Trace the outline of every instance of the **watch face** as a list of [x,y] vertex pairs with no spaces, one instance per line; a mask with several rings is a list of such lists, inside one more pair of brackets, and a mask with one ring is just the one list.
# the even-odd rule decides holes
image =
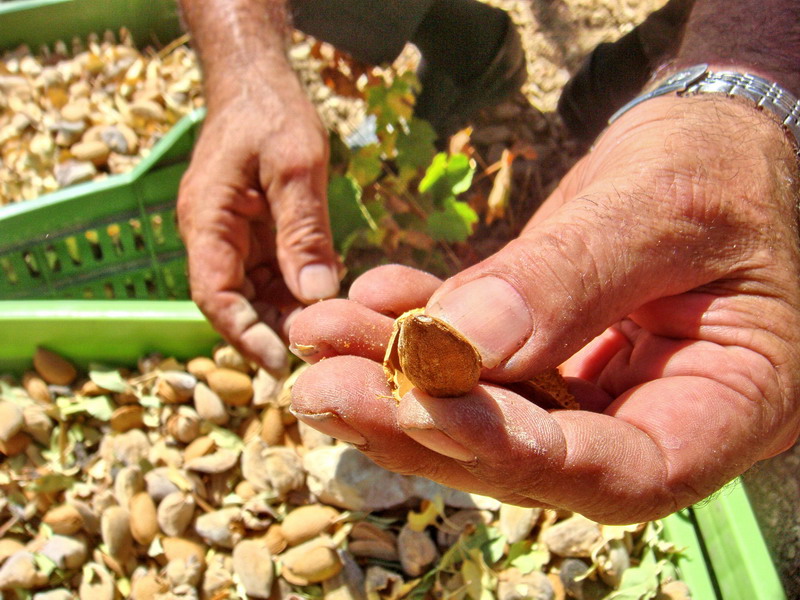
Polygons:
[[669,77],[664,83],[666,85],[674,85],[679,83],[683,83],[686,86],[690,85],[703,77],[706,73],[708,68],[708,64],[698,64],[683,70]]

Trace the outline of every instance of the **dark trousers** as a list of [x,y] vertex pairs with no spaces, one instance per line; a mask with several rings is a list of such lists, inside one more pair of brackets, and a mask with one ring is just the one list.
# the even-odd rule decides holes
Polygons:
[[290,3],[295,27],[348,53],[360,61],[375,65],[392,62],[399,54],[417,29],[433,0],[291,0]]

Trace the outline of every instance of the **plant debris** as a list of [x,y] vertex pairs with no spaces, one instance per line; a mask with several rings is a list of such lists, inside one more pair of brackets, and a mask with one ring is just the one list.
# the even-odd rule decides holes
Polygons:
[[[7,416],[2,432],[3,461],[0,465],[0,588],[7,599],[39,598],[44,589],[85,600],[129,598],[237,598],[412,599],[617,598],[652,598],[661,590],[685,589],[671,561],[681,550],[659,538],[659,522],[622,527],[603,526],[568,512],[517,507],[381,470],[354,449],[299,424],[288,410],[292,384],[304,365],[290,373],[272,374],[254,368],[226,344],[210,357],[198,357],[184,363],[162,356],[143,356],[136,371],[95,366],[83,373],[58,354],[41,349],[22,380],[0,379],[0,409]],[[250,386],[245,402],[239,390],[225,403],[211,382],[233,370]],[[59,383],[46,382],[55,363]],[[214,409],[200,407],[216,397]]]

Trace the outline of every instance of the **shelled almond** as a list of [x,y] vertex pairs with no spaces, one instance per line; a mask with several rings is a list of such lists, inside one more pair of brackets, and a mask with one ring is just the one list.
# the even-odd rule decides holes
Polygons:
[[34,198],[62,187],[130,170],[178,120],[202,104],[200,73],[195,54],[182,39],[160,49],[137,49],[129,32],[123,28],[118,35],[108,31],[102,38],[95,35],[70,47],[60,41],[36,54],[24,46],[4,54],[0,66],[0,196],[4,203]]
[[[297,372],[269,377],[247,365],[236,369],[233,350],[219,347],[212,365],[199,357],[185,363],[159,356],[142,357],[139,371],[107,369],[83,371],[58,353],[36,353],[42,382],[52,378],[51,365],[71,364],[70,385],[52,383],[33,388],[30,370],[23,378],[27,387],[3,377],[0,389],[6,440],[0,447],[7,456],[0,469],[0,592],[14,594],[12,588],[24,589],[24,598],[46,589],[63,589],[64,597],[149,599],[160,593],[179,598],[256,597],[395,598],[392,588],[422,594],[442,598],[464,587],[464,572],[496,582],[492,592],[499,600],[511,600],[521,588],[531,596],[565,600],[565,590],[611,592],[643,547],[663,554],[668,545],[656,537],[652,525],[606,528],[569,513],[511,507],[492,499],[457,492],[383,471],[346,444],[304,434],[289,412],[288,400]],[[214,393],[204,382],[220,371],[247,387],[260,377],[260,396],[226,403],[217,397],[212,411],[198,406]],[[536,563],[536,571],[521,573],[518,565]],[[662,585],[684,585],[664,576]],[[20,418],[34,409],[37,419]],[[348,588],[353,596],[336,595]]]

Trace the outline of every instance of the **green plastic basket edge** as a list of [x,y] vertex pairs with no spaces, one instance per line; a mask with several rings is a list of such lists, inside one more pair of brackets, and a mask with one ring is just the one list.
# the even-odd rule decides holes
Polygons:
[[173,160],[166,158],[174,147],[185,136],[191,136],[194,130],[203,120],[206,112],[204,108],[198,108],[180,119],[153,147],[150,153],[145,157],[129,172],[113,175],[97,181],[81,183],[52,192],[31,200],[10,204],[0,207],[0,225],[6,220],[44,208],[83,198],[88,195],[129,186],[148,173],[157,168],[188,160],[188,156],[178,157]]
[[92,363],[101,362],[114,366],[135,366],[138,358],[153,351],[182,360],[211,351],[221,339],[192,301],[159,300],[23,300],[19,301],[0,301],[0,373],[20,374],[32,367],[32,358],[37,346],[42,346],[62,354],[84,370]]
[[741,480],[737,479],[706,501],[692,508],[705,550],[713,567],[715,579],[723,600],[786,600],[786,596]]

